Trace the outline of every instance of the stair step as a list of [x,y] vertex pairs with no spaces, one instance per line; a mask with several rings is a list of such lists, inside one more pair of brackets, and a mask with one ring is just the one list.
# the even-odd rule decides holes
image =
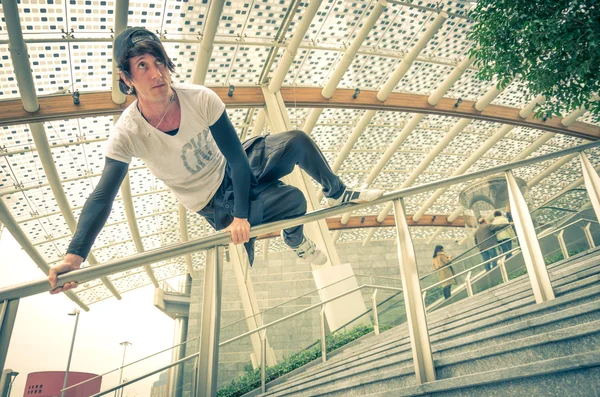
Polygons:
[[[554,359],[551,354],[582,353],[599,349],[600,336],[596,328],[600,323],[600,263],[598,257],[600,249],[548,266],[557,299],[535,305],[527,276],[496,286],[471,298],[460,301],[428,314],[432,347],[438,377],[457,376],[465,379],[478,369],[494,368],[503,362],[519,362],[521,366]],[[266,396],[308,396],[325,393],[343,394],[347,397],[380,391],[414,388],[415,378],[407,326],[403,324],[376,336],[371,334],[354,341],[351,345],[330,354],[326,363],[314,362],[268,384]],[[577,336],[586,342],[580,349],[573,340]],[[546,348],[550,344],[555,345],[554,353],[548,352]],[[257,390],[245,396],[260,395]],[[582,333],[569,337],[569,332]]]
[[394,397],[432,395],[449,397],[502,396],[522,396],[527,389],[526,395],[535,396],[554,396],[587,397],[600,395],[600,350],[578,354],[485,372],[431,382],[425,384],[399,389],[393,389],[368,394],[369,397]]
[[[295,390],[305,390],[309,387],[321,385],[328,383],[343,383],[345,378],[351,376],[357,376],[353,382],[354,386],[360,384],[370,377],[374,379],[381,379],[386,377],[389,371],[396,371],[405,366],[405,374],[412,376],[409,381],[414,381],[414,370],[411,363],[412,359],[408,337],[397,341],[396,345],[389,344],[380,348],[371,350],[337,363],[329,363],[322,364],[282,385],[269,388],[269,392],[275,395],[283,395]],[[600,299],[581,305],[573,309],[569,308],[553,313],[548,313],[535,319],[524,320],[477,334],[473,337],[462,337],[440,345],[432,338],[434,357],[442,359],[446,357],[451,353],[456,354],[466,349],[483,348],[498,344],[498,337],[504,336],[504,340],[514,338],[515,333],[520,332],[520,337],[526,337],[569,325],[578,324],[593,321],[600,321]],[[565,304],[571,303],[575,297],[567,296],[533,307],[543,312],[547,310],[542,306],[561,307],[555,303],[561,299]],[[395,379],[396,387],[403,386],[400,379]],[[583,295],[582,299],[590,299],[581,291],[576,295]],[[390,377],[398,376],[399,372],[393,372]]]

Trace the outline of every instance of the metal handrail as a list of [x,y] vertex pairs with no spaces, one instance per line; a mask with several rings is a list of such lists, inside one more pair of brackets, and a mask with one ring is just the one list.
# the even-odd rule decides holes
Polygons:
[[[193,338],[172,346],[160,351],[127,364],[122,367],[117,367],[117,368],[70,386],[64,389],[65,391],[82,385],[83,384],[121,369],[121,368],[125,368],[142,361],[173,349],[198,339],[198,337]],[[221,327],[221,330],[253,317],[264,314],[268,311],[289,303],[306,296],[322,290],[338,283],[352,278],[354,276],[349,276],[328,285],[292,299],[283,303],[260,312],[252,316],[249,316]],[[355,276],[364,277],[371,277],[397,280],[401,280],[400,278],[396,278],[384,276],[375,276],[360,274],[355,274]]]
[[[566,225],[564,225],[557,229],[549,229],[546,234],[538,236],[540,239],[557,232],[561,230],[574,224],[584,220],[599,224],[598,220],[582,217]],[[481,253],[478,251],[457,261],[456,259],[448,263],[450,266],[458,264],[468,259],[475,257]],[[420,280],[422,280],[432,275],[436,274],[444,268],[440,268],[429,273],[421,277]],[[488,249],[500,247],[503,243],[499,243],[486,249]],[[511,241],[518,240],[517,235],[509,240]],[[572,214],[568,214],[559,219],[563,219],[569,216],[572,216]],[[480,244],[473,247],[468,250],[473,250],[479,246]],[[539,229],[543,226],[539,226],[533,230]],[[491,236],[490,239],[494,237],[495,236]]]
[[259,312],[253,315],[249,316],[228,324],[219,328],[222,330],[233,325],[246,320],[263,314],[273,309],[278,308],[289,303],[320,291],[322,289],[327,288],[334,285],[347,280],[355,276],[352,275],[327,285],[321,288],[316,289],[304,294],[269,308]]
[[200,353],[198,352],[191,355],[157,369],[145,374],[131,380],[123,383],[101,392],[95,394],[90,397],[99,397],[125,387],[138,381],[153,375],[170,368],[183,363],[197,357]]
[[[497,259],[515,251],[520,250],[520,247],[516,247],[508,251],[504,252],[500,254],[495,257],[481,263],[473,266],[468,269],[463,270],[463,271],[429,286],[423,289],[422,292],[427,291],[447,281],[455,278],[471,270],[482,266]],[[555,233],[566,228],[583,221],[599,223],[598,221],[592,220],[585,218],[581,218],[561,227],[551,232]],[[544,238],[551,234],[541,237]]]
[[[265,331],[270,327],[307,312],[318,307],[323,307],[325,304],[343,297],[351,293],[367,288],[387,290],[402,292],[402,289],[391,287],[366,284],[357,287],[319,303],[315,304],[272,322],[220,343],[219,347],[232,343],[245,337],[264,330]],[[146,374],[140,376],[132,380],[116,386],[105,391],[94,395],[91,397],[98,397],[127,386],[140,380],[157,373],[190,360],[197,357],[199,353],[195,353],[191,355]],[[508,251],[503,253],[487,261],[483,262],[455,275],[430,286],[422,290],[423,295],[433,288],[440,285],[447,280],[455,278],[467,272],[469,277],[473,269],[483,266],[487,263],[502,257],[509,253],[520,251],[520,247],[516,247]],[[597,221],[585,218],[582,218],[561,227],[553,232],[561,230],[583,221],[599,223]]]
[[240,339],[244,337],[248,336],[272,326],[280,323],[286,320],[297,316],[313,309],[317,307],[325,305],[325,304],[354,292],[355,292],[364,288],[375,288],[385,290],[389,290],[399,292],[403,289],[393,287],[381,286],[374,285],[368,284],[363,284],[363,285],[356,287],[341,294],[335,296],[319,303],[312,305],[299,311],[286,316],[267,324],[230,339],[223,342],[219,343],[219,347],[224,346]]
[[345,278],[339,280],[324,287],[313,290],[284,302],[259,312],[253,315],[241,319],[221,327],[221,331],[222,330],[233,325],[246,320],[263,314],[269,311],[282,306],[289,304],[289,303],[302,298],[320,291],[321,290],[356,276],[359,277],[366,277],[386,279],[398,281],[401,281],[401,278],[392,277],[386,276],[379,276],[354,273],[354,275],[349,276]]
[[[250,237],[256,237],[260,235],[346,213],[349,208],[356,210],[373,206],[405,197],[411,196],[494,174],[564,156],[600,146],[600,141],[597,141],[548,154],[505,164],[487,169],[448,178],[442,180],[402,189],[386,194],[375,200],[365,203],[345,205],[315,211],[299,217],[269,223],[256,226],[250,229]],[[116,259],[100,265],[91,266],[66,273],[58,277],[59,285],[69,282],[85,283],[95,279],[149,264],[218,246],[225,246],[232,242],[230,232],[222,231],[209,236],[151,250],[124,258]],[[50,288],[46,277],[40,279],[0,289],[0,301],[16,299],[49,291]]]

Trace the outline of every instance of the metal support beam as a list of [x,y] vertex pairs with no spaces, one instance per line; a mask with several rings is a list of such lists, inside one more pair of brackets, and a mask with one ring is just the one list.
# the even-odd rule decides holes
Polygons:
[[306,134],[310,135],[319,118],[324,110],[323,108],[314,108],[312,109],[311,109],[306,117],[304,124],[302,127],[302,129]]
[[6,300],[0,303],[0,373],[4,372],[4,366],[6,362],[6,359],[15,322],[20,299],[14,299],[12,300]]
[[214,41],[223,10],[225,0],[212,0],[202,35],[202,40],[198,49],[192,75],[192,82],[195,84],[204,84],[213,49]]
[[[570,184],[565,187],[559,192],[552,197],[557,197],[566,192],[573,189],[578,187],[582,184],[584,183],[584,177],[582,176]],[[596,172],[600,172],[600,165],[594,168]]]
[[[472,120],[468,119],[460,119],[451,129],[445,137],[441,140],[436,145],[411,174],[402,184],[399,188],[402,189],[410,186],[418,177],[453,139],[469,125]],[[388,203],[380,213],[378,216],[378,220],[383,220],[392,209],[393,203]]]
[[428,98],[428,103],[434,107],[439,101],[453,85],[464,73],[474,60],[475,58],[467,57],[451,72],[432,94]]
[[[24,232],[20,227],[12,215],[8,207],[7,207],[2,199],[0,199],[0,222],[2,222],[20,246],[40,269],[47,275],[49,271],[50,267],[40,253],[35,248]],[[89,311],[89,307],[78,298],[73,291],[68,291],[64,294],[85,311]]]
[[331,97],[337,88],[345,73],[350,66],[357,52],[360,48],[369,33],[374,26],[381,15],[385,10],[387,6],[387,2],[384,0],[378,0],[373,9],[360,29],[350,45],[346,50],[344,54],[336,66],[334,71],[322,91],[321,95],[325,98],[331,98]]
[[535,107],[539,104],[544,104],[545,102],[545,98],[543,95],[539,95],[531,101],[519,112],[519,116],[522,118],[527,118],[533,111]]
[[286,47],[274,72],[268,87],[270,92],[275,92],[279,91],[296,55],[301,42],[309,28],[323,0],[312,0],[304,10],[302,18],[298,24],[294,26],[294,33],[292,39]]
[[539,243],[527,204],[511,171],[506,171],[507,186],[511,211],[520,247],[529,277],[536,302],[540,303],[551,300],[555,298],[554,293]]
[[582,152],[579,153],[581,162],[581,166],[586,189],[591,202],[597,219],[600,220],[600,178],[598,174],[590,162],[586,155]]
[[[32,136],[41,162],[52,191],[57,204],[60,209],[64,219],[72,234],[76,232],[77,223],[63,188],[47,138],[44,126],[40,123],[32,123],[30,126]],[[102,282],[115,297],[120,300],[122,296],[107,277],[102,277]],[[88,263],[93,266],[98,263],[91,251],[87,258]]]
[[374,329],[374,334],[378,336],[380,332],[379,329],[378,313],[377,308],[377,298],[376,298],[378,290],[376,288],[371,297],[373,315],[374,321],[373,319]]
[[[178,209],[179,221],[180,237],[182,242],[186,242],[189,241],[188,227],[187,218],[187,210],[182,204],[178,204]],[[188,274],[192,277],[194,271],[193,267],[193,263],[191,254],[185,254],[185,261]]]
[[[462,163],[460,167],[453,172],[451,176],[457,176],[462,174],[467,171],[469,167],[475,163],[485,153],[512,130],[515,126],[508,125],[504,125],[481,146],[481,147]],[[413,217],[413,221],[418,221],[435,202],[448,188],[441,188],[436,190],[432,196],[421,207],[415,214]]]
[[[291,125],[286,108],[279,92],[275,94],[269,92],[267,87],[263,87],[264,96],[266,101],[266,109],[265,109],[267,121],[274,133],[278,133],[291,130]],[[328,265],[333,266],[338,265],[340,261],[328,228],[325,220],[320,220],[312,224],[305,224],[305,232],[323,251],[327,255],[329,260]],[[310,179],[306,173],[296,168],[290,175],[285,177],[286,183],[290,184],[299,188],[307,197],[307,212],[320,208],[319,202],[312,186]]]
[[546,132],[539,138],[533,142],[526,148],[514,158],[513,157],[512,161],[518,161],[526,158],[533,153],[548,141],[555,136],[555,133],[550,132]]
[[[560,117],[554,117],[545,121],[531,117],[524,119],[519,116],[519,109],[498,105],[491,105],[482,112],[475,110],[473,101],[465,100],[456,108],[456,98],[443,98],[434,106],[428,105],[426,95],[402,93],[394,93],[383,103],[376,98],[377,91],[362,90],[358,98],[353,98],[355,91],[351,89],[338,89],[332,98],[322,98],[319,87],[283,87],[280,91],[286,104],[301,108],[320,108],[339,109],[344,108],[378,110],[430,114],[490,121],[565,134],[591,140],[600,139],[600,127],[589,123],[576,122],[568,127],[562,126]],[[25,111],[20,100],[12,100],[0,101],[0,126],[24,123],[111,115],[120,113],[133,102],[133,98],[128,98],[124,104],[118,105],[112,102],[110,92],[81,93],[81,105],[74,105],[70,95],[56,95],[39,98],[40,108],[35,114]],[[237,87],[233,97],[228,97],[228,87],[213,87],[214,92],[226,103],[228,109],[265,106],[261,87]]]
[[223,265],[224,246],[217,246],[208,250],[205,271],[202,307],[202,315],[200,332],[199,337],[200,344],[199,355],[198,375],[196,383],[197,387],[195,396],[200,397],[215,397],[217,392],[219,344],[221,309],[222,277]]
[[[464,209],[463,205],[459,205],[447,218],[448,223],[449,222],[453,222],[457,217],[463,213]],[[431,244],[436,237],[440,234],[443,229],[442,227],[438,227],[433,234],[427,241],[427,244]]]
[[414,248],[406,220],[403,199],[395,199],[394,206],[397,228],[397,234],[396,238],[402,283],[402,289],[404,297],[413,361],[416,377],[416,383],[420,384],[435,381],[435,371],[430,342],[425,308],[421,293],[421,289]]
[[596,245],[594,241],[593,236],[591,233],[591,227],[592,223],[591,222],[587,222],[584,228],[583,228],[586,239],[591,250],[592,249],[596,247]]
[[[562,119],[561,120],[561,124],[566,127],[568,127],[572,124],[580,117],[584,115],[588,110],[585,106],[581,106],[580,108],[573,111],[567,115]],[[600,96],[597,94],[595,94],[589,99],[593,102],[600,100]]]
[[385,101],[409,69],[416,58],[425,47],[429,41],[433,37],[449,16],[447,13],[442,11],[436,17],[411,50],[402,60],[377,94],[377,98],[381,101]]
[[[235,276],[246,323],[248,327],[249,332],[263,325],[262,317],[251,278],[247,277],[247,271],[244,270],[249,268],[248,258],[242,245],[229,244],[229,254],[230,262],[233,268]],[[267,341],[261,341],[260,333],[255,333],[250,336],[251,343],[257,363],[262,356],[261,347],[266,342],[267,349],[266,362],[268,366],[274,366],[277,362],[274,353]]]
[[[176,362],[186,357],[187,344],[182,344],[187,341],[188,321],[189,317],[179,317],[175,319],[173,345],[180,345],[172,349],[171,362]],[[173,397],[182,397],[184,374],[184,364],[170,368],[169,381],[169,392],[168,396]],[[191,278],[188,273],[186,276],[186,283],[184,293],[189,295],[191,291]]]
[[[133,204],[129,173],[128,172],[122,183],[120,188],[127,220],[132,239],[136,248],[137,252],[141,253],[145,251],[139,230],[135,214],[134,204]],[[145,271],[155,288],[159,288],[159,283],[152,269],[151,265],[148,264],[144,266]]]
[[36,112],[40,107],[37,98],[27,47],[24,41],[21,27],[17,0],[6,0],[2,2],[4,18],[9,39],[9,51],[23,107],[28,112]]
[[322,362],[325,363],[327,359],[326,339],[325,324],[326,324],[325,319],[325,305],[321,305],[320,316],[320,320],[321,342]]
[[477,111],[483,111],[485,107],[489,105],[502,91],[494,86],[486,92],[486,94],[477,101],[474,106]]
[[[115,3],[114,26],[113,50],[114,48],[114,39],[127,27],[129,6],[129,0],[116,0]],[[121,92],[119,88],[119,70],[113,55],[112,70],[112,76],[113,82],[111,91],[112,101],[116,104],[123,104],[127,99],[126,95]]]
[[575,158],[578,154],[571,154],[560,159],[556,161],[546,169],[535,176],[529,181],[527,183],[528,187],[532,187],[536,185],[544,179],[559,169],[564,165],[568,163]]
[[471,271],[469,271],[465,279],[465,284],[467,292],[468,297],[472,297],[473,295],[473,293],[471,281]]
[[562,229],[556,236],[558,241],[561,252],[563,254],[563,258],[565,259],[569,258],[569,255],[567,247],[564,240],[564,229]]

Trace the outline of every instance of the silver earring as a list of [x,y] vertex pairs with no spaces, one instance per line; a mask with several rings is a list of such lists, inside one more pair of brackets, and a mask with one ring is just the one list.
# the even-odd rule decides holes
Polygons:
[[134,90],[133,86],[129,86],[127,92],[127,94],[131,95],[131,93],[132,95]]

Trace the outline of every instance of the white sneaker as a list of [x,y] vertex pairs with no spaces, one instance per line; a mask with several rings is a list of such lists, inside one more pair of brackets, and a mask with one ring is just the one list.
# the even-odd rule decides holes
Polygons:
[[[289,246],[296,254],[300,258],[304,261],[310,264],[321,266],[325,264],[328,260],[326,256],[316,245],[316,244],[309,239],[305,236],[303,236],[303,240],[297,247]],[[282,229],[281,236],[285,243],[285,241]]]
[[380,197],[384,194],[384,190],[375,189],[353,190],[346,189],[342,195],[338,199],[329,198],[327,199],[328,205],[332,207],[335,206],[348,203],[364,203],[372,201]]

